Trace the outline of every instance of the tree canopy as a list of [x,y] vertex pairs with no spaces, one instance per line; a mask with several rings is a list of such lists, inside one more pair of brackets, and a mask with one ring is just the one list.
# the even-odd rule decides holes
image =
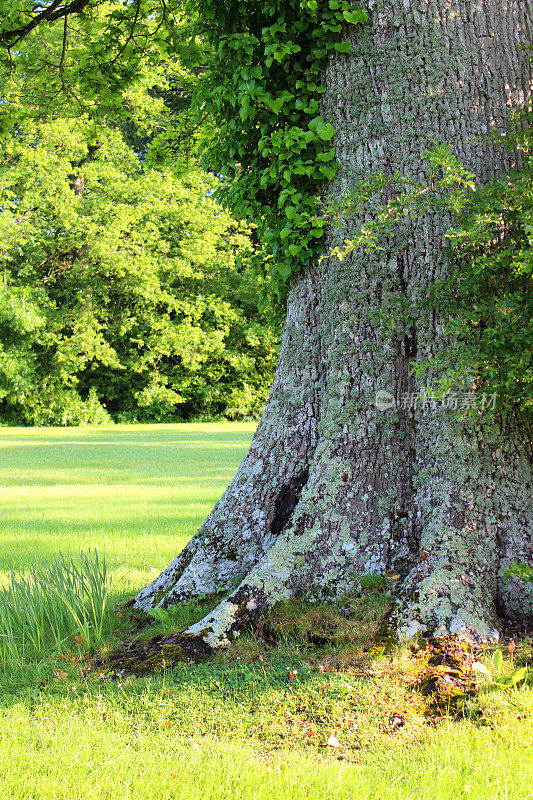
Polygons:
[[111,2],[103,4],[49,4],[46,8],[22,4],[4,16],[2,26],[4,82],[0,114],[5,124],[0,166],[2,201],[0,228],[1,294],[0,414],[5,418],[36,424],[74,424],[86,421],[186,418],[193,416],[253,417],[262,409],[273,370],[277,347],[277,328],[256,310],[261,278],[251,265],[251,230],[222,209],[213,196],[220,179],[201,170],[195,155],[198,135],[191,110],[191,95],[202,67],[203,48],[182,37],[186,25],[168,4],[155,11],[152,6]]
[[97,144],[89,146],[70,120],[61,120],[29,126],[12,139],[0,158],[4,203],[0,219],[0,250],[3,272],[1,312],[2,338],[1,376],[4,412],[37,424],[102,420],[96,397],[117,419],[161,419],[173,414],[183,418],[198,415],[250,416],[258,413],[265,398],[276,352],[276,334],[256,312],[257,277],[242,254],[250,244],[249,230],[220,208],[211,196],[215,180],[196,168],[180,179],[171,173],[146,169],[118,130],[102,130]]

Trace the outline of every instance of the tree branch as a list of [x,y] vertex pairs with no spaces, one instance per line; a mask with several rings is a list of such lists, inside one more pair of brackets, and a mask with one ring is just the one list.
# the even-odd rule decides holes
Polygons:
[[66,94],[67,90],[65,83],[64,72],[63,69],[67,46],[68,34],[68,15],[65,15],[64,20],[64,25],[62,47],[60,62],[59,67],[62,86]]
[[141,4],[141,0],[136,0],[136,8],[135,15],[129,35],[124,44],[115,57],[110,63],[109,66],[113,65],[120,57],[124,52],[127,46],[133,38],[134,33],[137,23],[140,11]]
[[67,16],[71,14],[81,13],[91,0],[74,0],[66,5],[61,5],[63,0],[53,0],[50,6],[36,16],[25,25],[15,29],[0,32],[0,44],[9,48],[14,46],[19,42],[40,24],[44,22],[51,22]]

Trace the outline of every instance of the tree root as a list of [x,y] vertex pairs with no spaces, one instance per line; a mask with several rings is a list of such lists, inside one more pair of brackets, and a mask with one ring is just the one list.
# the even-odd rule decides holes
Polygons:
[[95,662],[96,667],[105,669],[120,675],[131,675],[142,676],[160,669],[171,668],[185,661],[199,662],[207,660],[212,654],[213,650],[201,637],[189,636],[182,633],[167,636],[159,635],[145,641],[134,641],[115,651],[108,657]]

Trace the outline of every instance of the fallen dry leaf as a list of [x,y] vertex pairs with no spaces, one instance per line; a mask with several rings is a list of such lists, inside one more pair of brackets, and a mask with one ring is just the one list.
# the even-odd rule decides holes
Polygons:
[[389,719],[388,724],[391,731],[393,731],[405,725],[405,720],[403,716],[395,713]]

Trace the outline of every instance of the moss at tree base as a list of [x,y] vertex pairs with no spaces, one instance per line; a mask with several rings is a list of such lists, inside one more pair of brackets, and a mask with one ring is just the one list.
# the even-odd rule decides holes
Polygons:
[[130,675],[142,676],[161,669],[170,668],[184,661],[190,661],[197,662],[206,660],[213,652],[211,647],[200,637],[194,637],[182,634],[176,634],[168,636],[157,636],[145,642],[136,641],[125,647],[119,649],[114,652],[106,659],[97,665],[124,675]]
[[422,675],[420,689],[421,693],[428,697],[428,713],[442,712],[444,710],[456,712],[460,711],[466,699],[474,690],[474,682],[472,672],[472,667],[474,659],[469,643],[456,637],[449,637],[444,639],[435,639],[429,646],[429,657],[427,663],[427,671]]

